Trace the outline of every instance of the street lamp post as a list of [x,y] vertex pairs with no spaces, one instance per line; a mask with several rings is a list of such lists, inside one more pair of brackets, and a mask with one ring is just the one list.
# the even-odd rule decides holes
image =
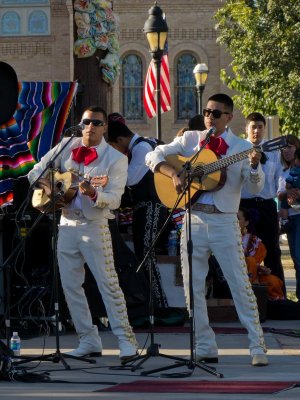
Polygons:
[[144,32],[146,36],[149,46],[149,51],[151,52],[152,58],[154,62],[156,70],[156,86],[155,90],[156,94],[156,133],[157,139],[161,140],[161,88],[160,81],[161,61],[167,37],[168,27],[163,15],[161,8],[157,4],[156,0],[154,6],[150,8],[148,12],[149,16],[144,25]]
[[204,89],[208,74],[208,68],[206,64],[205,63],[201,63],[196,65],[193,71],[195,77],[196,83],[197,100],[198,110],[198,114],[202,115],[203,113],[202,102],[202,98]]

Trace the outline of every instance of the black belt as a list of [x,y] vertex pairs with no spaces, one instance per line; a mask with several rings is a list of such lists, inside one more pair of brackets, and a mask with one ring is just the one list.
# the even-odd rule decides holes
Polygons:
[[268,202],[273,201],[273,198],[267,199],[266,199],[259,197],[256,197],[252,198],[244,198],[240,200],[244,201],[248,201],[249,203],[249,201],[256,202]]

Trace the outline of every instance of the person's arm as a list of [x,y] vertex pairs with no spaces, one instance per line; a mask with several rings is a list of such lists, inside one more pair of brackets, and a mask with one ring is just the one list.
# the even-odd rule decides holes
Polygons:
[[171,178],[176,191],[178,194],[182,193],[183,189],[183,183],[181,177],[178,176],[177,172],[174,167],[166,162],[161,162],[156,166],[155,171],[158,171],[163,174]]
[[285,179],[286,175],[285,171],[281,171],[281,175],[279,176],[278,183],[277,196],[279,201],[286,199],[287,195],[286,188],[286,184]]
[[260,159],[259,155],[254,151],[249,155],[249,159],[243,161],[242,171],[243,183],[243,189],[248,192],[253,194],[258,193],[263,189],[265,181],[265,175],[262,169],[261,165],[259,161]]
[[[50,187],[49,176],[49,169],[47,169],[49,163],[61,149],[69,138],[65,138],[62,142],[46,153],[37,164],[35,164],[32,170],[28,173],[27,177],[31,185],[36,183],[38,187],[40,182],[42,186],[49,184]],[[60,170],[61,159],[63,154],[61,152],[54,161],[54,168]],[[40,176],[43,171],[45,171],[43,175]],[[37,178],[39,180],[37,183]]]
[[94,200],[94,207],[104,208],[108,207],[109,209],[113,210],[117,209],[120,205],[122,194],[123,194],[127,178],[128,161],[126,156],[122,156],[114,162],[113,162],[108,171],[108,180],[106,186],[100,186],[100,185],[96,188],[97,192],[97,196]]
[[286,182],[286,187],[287,201],[289,205],[292,205],[296,203],[300,196],[300,189],[294,188],[293,188],[291,184],[287,183]]
[[166,161],[166,157],[169,155],[181,155],[185,157],[189,157],[195,153],[198,145],[200,136],[196,131],[186,131],[183,136],[175,138],[170,144],[157,146],[154,151],[151,152],[146,155],[145,160],[146,165],[154,172],[159,172],[171,178],[173,182],[174,187],[177,193],[181,193],[183,189],[183,183],[182,178],[178,176],[175,168]]

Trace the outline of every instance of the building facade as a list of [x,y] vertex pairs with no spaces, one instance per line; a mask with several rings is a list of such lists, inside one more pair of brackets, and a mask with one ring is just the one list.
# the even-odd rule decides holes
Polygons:
[[[168,51],[170,70],[171,102],[171,111],[162,114],[162,139],[166,142],[170,141],[179,129],[186,126],[188,119],[196,113],[197,108],[196,101],[195,80],[192,72],[195,65],[202,62],[208,66],[209,72],[203,96],[204,106],[208,97],[217,92],[232,94],[220,81],[220,69],[230,65],[230,56],[217,42],[217,35],[213,16],[222,3],[220,0],[163,0],[158,2],[165,14],[169,30],[168,37]],[[73,1],[66,0],[0,0],[0,58],[11,65],[16,70],[19,80],[36,81],[67,81],[76,79],[76,59],[73,55],[73,47],[75,35]],[[129,126],[135,131],[145,136],[156,136],[155,118],[150,119],[146,116],[142,101],[143,85],[151,57],[143,30],[144,23],[148,17],[148,11],[154,4],[153,0],[114,0],[113,11],[119,18],[120,31],[119,35],[121,70],[119,77],[113,86],[104,83],[100,88],[105,98],[104,106],[111,112],[119,112],[125,115]],[[236,133],[242,133],[245,120],[237,110],[231,126]],[[87,74],[90,67],[82,70],[80,78],[85,84],[89,78]],[[89,60],[90,65],[96,64],[96,60]],[[92,81],[99,78],[92,74]],[[89,88],[94,85],[90,83],[84,86]]]

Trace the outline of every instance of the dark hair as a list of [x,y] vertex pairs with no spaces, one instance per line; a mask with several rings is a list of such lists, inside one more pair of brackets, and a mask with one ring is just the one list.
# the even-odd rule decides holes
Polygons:
[[124,124],[125,125],[126,123],[125,118],[119,113],[115,112],[108,115],[108,123],[109,123],[113,121],[117,121]]
[[[286,143],[289,145],[293,145],[297,148],[296,149],[300,148],[300,140],[297,136],[290,134],[288,135],[286,135]],[[285,159],[283,155],[283,153],[281,150],[281,163],[285,169],[289,168],[290,164]]]
[[233,101],[230,96],[227,95],[222,93],[218,93],[213,95],[208,98],[208,101],[213,101],[218,102],[224,104],[228,108],[230,112],[232,112],[234,107]]
[[298,147],[297,149],[296,147],[295,154],[295,159],[296,157],[299,161],[300,159],[300,147]]
[[105,122],[107,122],[107,114],[105,110],[102,107],[95,105],[91,106],[90,106],[85,109],[84,112],[88,111],[93,112],[98,112],[103,114],[105,118]]
[[107,138],[108,142],[111,142],[116,143],[118,137],[130,137],[134,135],[134,134],[127,126],[120,122],[116,121],[112,121],[108,123]]
[[263,122],[264,126],[266,126],[266,120],[262,114],[257,112],[252,112],[254,113],[250,113],[246,118],[246,125],[247,125],[252,121],[258,121]]
[[247,229],[249,233],[255,234],[255,226],[256,224],[259,220],[259,211],[255,209],[247,209],[243,207],[240,207],[239,210],[243,215],[245,219],[248,223]]
[[188,129],[191,130],[197,130],[202,131],[206,129],[204,122],[204,118],[203,115],[198,114],[194,116],[188,121]]
[[184,132],[185,132],[190,129],[186,128],[188,127],[183,127],[179,129],[176,133],[176,137],[178,137],[183,136]]

